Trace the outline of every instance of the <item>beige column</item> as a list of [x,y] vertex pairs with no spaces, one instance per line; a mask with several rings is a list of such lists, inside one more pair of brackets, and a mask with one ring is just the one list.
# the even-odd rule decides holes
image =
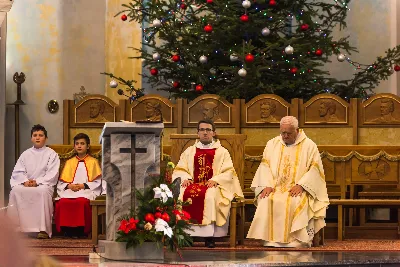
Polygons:
[[5,194],[5,184],[9,183],[9,179],[5,179],[5,168],[4,164],[5,160],[5,152],[4,154],[5,146],[5,139],[6,117],[6,43],[7,23],[7,19],[4,19],[1,25],[0,32],[0,38],[1,36],[0,45],[0,208],[4,206]]
[[[140,59],[130,59],[128,58],[139,54],[129,47],[141,48],[141,36],[142,36],[140,24],[134,22],[124,21],[121,20],[121,15],[113,17],[119,12],[125,8],[121,6],[128,2],[125,0],[107,0],[106,15],[105,56],[105,72],[111,73],[126,80],[135,80],[138,82],[133,86],[137,87],[141,87],[141,80],[142,64]],[[124,97],[118,95],[117,91],[119,88],[124,89],[126,88],[119,85],[117,89],[110,88],[109,84],[111,79],[107,76],[105,87],[105,94],[115,102]]]

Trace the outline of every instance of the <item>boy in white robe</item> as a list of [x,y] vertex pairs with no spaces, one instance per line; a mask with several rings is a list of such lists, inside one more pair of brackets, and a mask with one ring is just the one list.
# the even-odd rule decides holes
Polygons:
[[91,221],[92,217],[91,213],[90,200],[93,200],[100,195],[102,190],[101,169],[97,159],[91,157],[88,153],[90,146],[90,141],[89,136],[83,133],[79,133],[74,138],[74,149],[77,155],[67,161],[61,173],[57,187],[58,200],[56,204],[55,219],[57,232],[63,231],[66,236],[71,237],[81,237],[90,233],[91,229]]
[[31,139],[33,146],[22,153],[17,162],[12,173],[10,183],[12,189],[10,193],[8,215],[14,221],[21,232],[39,232],[37,238],[44,239],[51,237],[52,233],[52,225],[53,203],[52,198],[55,186],[57,182],[60,163],[58,155],[54,150],[45,146],[47,139],[47,131],[42,125],[34,125],[31,131]]
[[177,165],[176,166],[172,175],[172,181],[181,177],[181,186],[179,198],[187,201],[191,198],[192,204],[182,208],[190,214],[192,219],[196,220],[198,225],[192,225],[190,235],[206,238],[205,246],[211,248],[215,247],[214,237],[221,237],[227,235],[229,224],[228,220],[231,202],[235,197],[239,198],[243,198],[243,194],[229,152],[213,137],[216,135],[214,123],[209,119],[198,121],[198,132],[199,140],[192,146],[188,148],[183,152]]
[[306,136],[304,132],[298,129],[298,122],[296,118],[291,116],[285,116],[280,123],[280,129],[281,135],[272,139],[268,142],[264,151],[262,161],[254,177],[251,188],[255,192],[257,209],[248,233],[247,238],[260,239],[264,241],[264,246],[283,247],[309,247],[314,236],[319,230],[325,226],[325,220],[326,210],[329,202],[321,158],[316,144]]

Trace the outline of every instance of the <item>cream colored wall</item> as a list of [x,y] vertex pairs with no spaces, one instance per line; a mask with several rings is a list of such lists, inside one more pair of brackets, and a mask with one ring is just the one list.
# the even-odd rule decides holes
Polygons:
[[[33,124],[42,123],[48,130],[50,144],[62,144],[63,109],[62,104],[64,99],[73,99],[73,93],[78,92],[81,86],[85,86],[87,93],[104,94],[105,77],[99,73],[105,70],[105,42],[105,17],[106,1],[94,0],[19,0],[14,3],[12,10],[8,14],[7,52],[6,73],[7,77],[6,90],[6,103],[14,102],[16,98],[16,85],[12,79],[14,72],[25,72],[26,80],[22,87],[22,98],[27,105],[21,107],[20,121],[21,137],[21,152],[31,146],[30,141],[30,130]],[[6,176],[10,176],[14,163],[14,107],[7,107],[6,151],[8,151],[6,162]],[[58,100],[61,109],[55,114],[50,114],[47,109],[47,102],[52,99]]]
[[[135,87],[140,88],[142,83],[141,82],[142,65],[141,60],[135,59],[130,59],[127,57],[137,56],[138,54],[134,50],[128,47],[132,47],[141,48],[141,33],[140,24],[126,21],[124,23],[119,17],[113,17],[122,10],[121,4],[126,4],[130,1],[124,0],[107,0],[106,26],[105,30],[106,44],[105,54],[106,72],[111,73],[118,77],[122,77],[126,80],[136,80]],[[118,99],[125,98],[117,94],[117,89],[121,88],[126,89],[120,86],[116,89],[108,87],[111,80],[108,76],[105,85],[105,91],[107,96],[118,103]]]
[[[348,16],[346,20],[347,24],[347,28],[341,31],[336,30],[334,33],[335,38],[350,36],[349,40],[351,45],[356,46],[359,52],[348,56],[354,61],[367,64],[373,63],[377,56],[383,56],[386,50],[397,45],[397,28],[398,18],[397,11],[400,1],[392,0],[355,0],[350,2]],[[326,69],[330,71],[332,77],[340,79],[351,79],[357,71],[348,62],[338,62],[334,56],[331,64],[326,65]],[[375,89],[375,93],[398,93],[397,86],[398,75],[394,74],[386,81],[382,81],[379,86]],[[328,0],[330,3],[334,0]]]

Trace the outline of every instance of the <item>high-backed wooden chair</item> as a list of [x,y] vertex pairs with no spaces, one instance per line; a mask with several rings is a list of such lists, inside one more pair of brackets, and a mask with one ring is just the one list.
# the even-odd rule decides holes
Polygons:
[[[244,179],[244,143],[247,137],[243,134],[225,134],[217,136],[221,143],[229,152],[232,158],[233,164],[243,191]],[[230,246],[232,247],[236,246],[236,242],[243,245],[244,237],[244,202],[233,201],[231,206],[230,217]],[[172,134],[170,137],[172,141],[171,159],[176,165],[179,160],[180,156],[184,151],[185,149],[194,144],[198,136],[193,134]],[[238,216],[240,220],[236,220]],[[238,222],[238,228],[236,225]]]
[[[100,234],[101,235],[105,235],[105,226],[101,223],[101,233],[98,232],[99,226],[98,221],[99,223],[99,216],[105,214],[105,198],[101,198],[91,201],[92,213],[92,240],[96,245]],[[61,174],[67,160],[68,160],[75,156],[76,154],[73,148],[73,145],[50,145],[49,147],[53,149],[54,151],[58,153],[60,160],[60,165],[59,172],[61,176]],[[101,146],[95,145],[90,147],[90,155],[97,159],[101,162]],[[53,196],[55,200],[57,196],[56,184]]]

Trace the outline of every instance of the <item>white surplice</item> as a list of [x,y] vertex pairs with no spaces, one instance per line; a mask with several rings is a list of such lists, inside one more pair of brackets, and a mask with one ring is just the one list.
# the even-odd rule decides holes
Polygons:
[[64,198],[78,198],[82,197],[90,200],[94,200],[98,196],[101,194],[102,188],[102,179],[97,179],[91,182],[88,182],[88,177],[86,168],[84,162],[79,162],[76,170],[73,184],[84,184],[82,183],[88,184],[89,190],[80,190],[75,192],[70,189],[65,189],[70,183],[65,183],[60,180],[57,185],[57,189],[58,197],[57,199]]
[[[60,163],[58,155],[55,151],[48,147],[44,147],[37,149],[33,147],[23,152],[19,158],[13,170],[10,182],[12,189],[10,193],[9,203],[9,207],[7,211],[8,216],[13,220],[19,230],[23,232],[36,232],[45,231],[51,238],[52,230],[52,225],[53,203],[52,198],[55,186],[57,182]],[[38,185],[37,187],[26,187],[22,184],[30,179],[35,180]]]

